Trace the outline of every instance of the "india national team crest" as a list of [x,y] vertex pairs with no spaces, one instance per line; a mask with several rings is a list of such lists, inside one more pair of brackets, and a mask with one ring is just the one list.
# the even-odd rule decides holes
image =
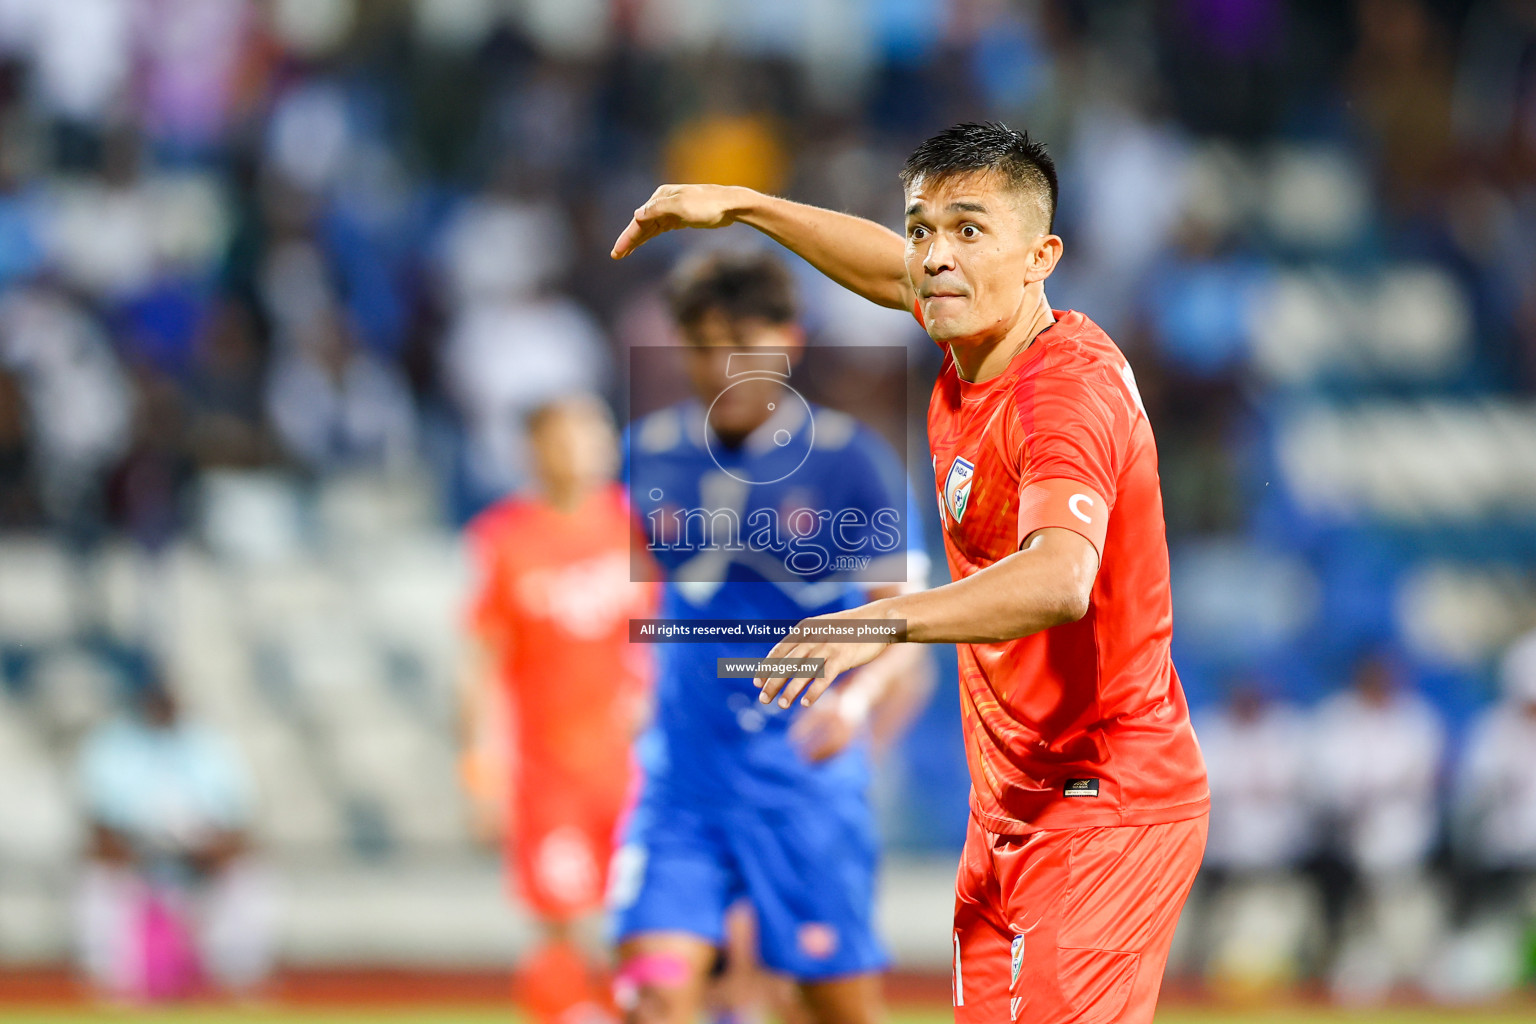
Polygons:
[[947,509],[955,522],[960,522],[967,507],[975,470],[975,465],[963,457],[956,457],[951,465],[945,483],[944,492]]

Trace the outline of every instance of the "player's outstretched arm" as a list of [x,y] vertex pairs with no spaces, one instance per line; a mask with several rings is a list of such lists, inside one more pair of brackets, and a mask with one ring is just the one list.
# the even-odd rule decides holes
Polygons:
[[[879,600],[826,618],[904,620],[907,641],[925,643],[986,643],[1010,640],[1082,618],[1086,613],[1100,560],[1091,541],[1068,529],[1048,528],[1031,533],[1020,550],[967,577],[933,589]],[[812,704],[841,673],[875,659],[886,645],[876,642],[783,641],[767,654],[768,659],[826,659],[822,678],[756,679],[764,704],[775,699],[784,708],[803,696],[803,703]]]
[[880,305],[910,312],[915,297],[905,267],[903,238],[888,228],[869,220],[766,195],[740,186],[670,184],[659,187],[644,205],[638,208],[610,251],[613,259],[621,259],[658,234],[684,228],[714,229],[738,222],[751,226],[802,257],[836,283]]

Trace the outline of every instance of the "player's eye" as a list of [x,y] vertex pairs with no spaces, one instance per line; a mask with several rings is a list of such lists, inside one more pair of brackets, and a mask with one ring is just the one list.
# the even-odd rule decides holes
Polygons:
[[976,225],[968,224],[961,228],[962,237],[969,239],[974,239],[980,236],[980,230]]
[[909,237],[916,241],[926,236],[926,230],[920,226],[913,226],[909,232]]

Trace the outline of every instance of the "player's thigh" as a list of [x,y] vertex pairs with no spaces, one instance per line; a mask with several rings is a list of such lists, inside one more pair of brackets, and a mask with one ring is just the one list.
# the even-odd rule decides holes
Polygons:
[[1010,1019],[1066,1024],[1150,1024],[1175,927],[1204,851],[1205,818],[1156,825],[1062,830],[1021,837],[997,837],[993,850],[1013,949],[1009,1006]]
[[620,943],[618,950],[619,965],[615,977],[615,1001],[629,1024],[692,1024],[699,1014],[709,974],[718,954],[715,944],[694,934],[675,932],[652,932],[631,935]]
[[990,837],[972,816],[957,872],[952,941],[952,1000],[957,1024],[996,1024],[1009,1019],[1012,933],[1004,922],[1002,896],[994,869]]
[[747,895],[757,914],[761,960],[769,968],[805,984],[878,971],[887,966],[887,956],[875,930],[874,909],[879,853],[872,812],[860,795],[788,807],[734,812],[728,832],[732,853]]
[[885,1019],[881,980],[879,974],[867,973],[848,977],[804,983],[800,986],[801,995],[813,1024],[878,1024]]

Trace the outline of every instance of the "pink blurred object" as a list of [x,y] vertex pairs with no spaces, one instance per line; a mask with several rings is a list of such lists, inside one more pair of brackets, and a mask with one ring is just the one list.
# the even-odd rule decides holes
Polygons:
[[140,947],[142,968],[135,996],[147,1002],[169,1001],[188,998],[196,993],[201,985],[202,969],[185,912],[173,895],[150,888],[145,891],[139,914],[137,939]]

